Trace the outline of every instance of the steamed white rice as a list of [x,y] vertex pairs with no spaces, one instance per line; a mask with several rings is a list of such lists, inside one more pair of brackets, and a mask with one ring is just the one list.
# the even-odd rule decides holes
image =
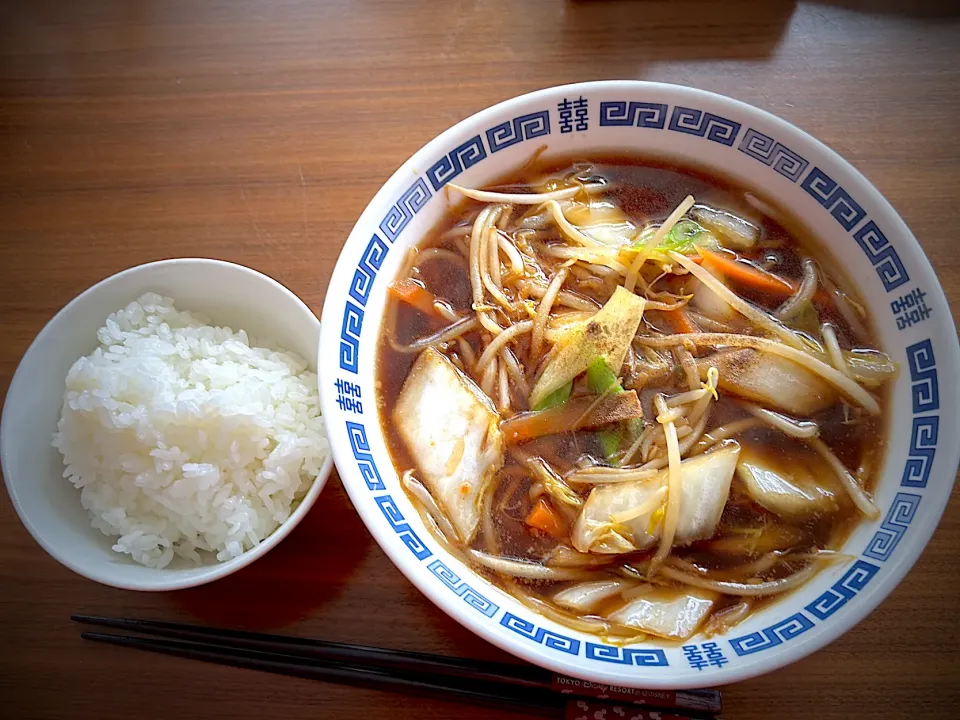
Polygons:
[[98,333],[100,345],[91,355],[78,359],[68,373],[61,418],[52,443],[64,455],[65,476],[76,486],[94,527],[116,538],[113,549],[146,566],[163,568],[177,555],[199,564],[204,550],[224,562],[259,544],[285,520],[316,478],[329,450],[320,414],[317,380],[303,359],[289,352],[252,346],[245,332],[207,325],[204,317],[175,309],[173,300],[151,293],[111,315]]

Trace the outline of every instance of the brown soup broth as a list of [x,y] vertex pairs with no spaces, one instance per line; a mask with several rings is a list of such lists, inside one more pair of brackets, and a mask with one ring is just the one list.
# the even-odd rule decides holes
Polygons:
[[[751,192],[715,174],[645,158],[591,154],[589,164],[576,157],[537,162],[489,187],[509,193],[543,186],[545,180],[580,173],[583,180],[599,175],[612,185],[606,196],[617,204],[638,227],[649,222],[660,223],[689,194],[699,202],[747,219],[760,227],[760,242],[751,259],[757,265],[798,283],[802,280],[804,258],[813,258],[822,273],[854,300],[859,296],[824,249],[815,243],[803,225],[778,212],[776,220],[749,200]],[[750,499],[735,476],[717,533],[712,539],[673,549],[675,554],[700,567],[735,578],[737,565],[756,560],[772,549],[797,552],[839,548],[863,518],[845,495],[838,495],[839,510],[794,523],[765,510]],[[383,430],[397,474],[416,467],[391,419],[396,399],[418,354],[394,351],[387,336],[404,345],[442,329],[448,322],[432,319],[390,297],[377,355],[376,390]],[[496,478],[492,504],[493,522],[479,531],[471,546],[486,552],[522,559],[542,560],[560,541],[529,529],[524,521],[534,502],[529,493],[533,482],[529,471],[508,453]],[[455,228],[470,225],[484,204],[468,200],[454,208],[419,244],[420,253],[433,247],[443,250],[419,267],[416,279],[460,316],[472,312],[471,283],[467,264],[454,258],[463,254],[462,236]],[[886,447],[886,392],[877,393],[884,413],[849,417],[839,404],[809,418],[820,426],[820,437],[846,466],[857,474],[866,489],[871,489],[879,476]],[[521,445],[526,454],[544,458],[561,475],[573,470],[584,456],[603,457],[595,432],[578,431],[544,436]],[[801,441],[762,426],[738,435],[737,441],[772,455],[785,464],[796,463],[830,472],[815,453]],[[820,320],[834,326],[841,349],[880,348],[869,321],[854,329],[832,305],[821,309]],[[577,617],[551,604],[550,598],[560,584],[511,580],[482,568],[476,569],[510,594],[520,585],[527,594],[549,604],[557,616]],[[722,393],[713,405],[709,429],[749,416],[734,399]],[[651,405],[655,393],[680,393],[688,388],[676,373],[669,380],[639,389],[646,420],[657,416]],[[755,553],[718,552],[716,538],[758,538]],[[619,557],[606,569],[596,569],[596,578],[622,577],[621,565],[651,557],[653,550]],[[598,283],[571,276],[566,286],[602,305],[610,295],[598,294]],[[737,287],[738,295],[772,313],[785,299]],[[782,563],[773,571],[760,574],[763,581],[796,572],[800,564]],[[644,326],[669,333],[658,312],[644,313]],[[477,356],[483,350],[478,332],[463,337]],[[461,348],[454,341],[441,348],[450,357],[463,361]],[[733,595],[721,598],[713,614],[742,599]],[[781,598],[782,594],[752,602],[751,612]],[[517,357],[525,357],[527,339],[517,344]],[[585,499],[590,486],[578,490]],[[408,268],[398,279],[411,276]]]

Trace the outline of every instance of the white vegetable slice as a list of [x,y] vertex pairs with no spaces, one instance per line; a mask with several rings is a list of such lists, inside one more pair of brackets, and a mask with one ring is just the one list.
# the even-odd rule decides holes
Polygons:
[[704,316],[722,323],[729,324],[736,322],[740,314],[732,306],[699,280],[694,281],[693,297],[690,302],[691,306],[701,312]]
[[628,603],[606,617],[614,623],[669,639],[684,640],[693,635],[712,610],[718,596],[713,592],[698,589],[680,590],[669,588],[658,588]]
[[719,238],[722,245],[733,249],[744,250],[752,248],[757,243],[760,233],[759,227],[733,214],[703,205],[695,205],[689,213]]
[[480,503],[485,489],[504,462],[504,447],[499,415],[486,395],[437,350],[429,348],[420,355],[403,385],[392,417],[419,470],[424,483],[446,513],[463,542],[469,542],[475,534],[480,518]]
[[760,505],[775,514],[786,518],[799,519],[836,511],[838,507],[834,493],[817,482],[816,478],[807,467],[795,464],[788,469],[767,454],[748,447],[743,449],[737,467],[737,474],[750,497]]
[[[573,544],[579,552],[624,553],[649,548],[661,537],[662,522],[650,522],[654,514],[662,511],[655,509],[620,523],[613,518],[630,516],[630,511],[647,503],[649,498],[666,486],[668,473],[665,469],[652,477],[629,482],[598,485],[592,490],[575,523],[572,535]],[[713,536],[726,503],[740,448],[735,442],[715,451],[685,460],[680,465],[682,493],[673,545],[682,545]]]
[[583,234],[604,245],[611,247],[618,247],[631,243],[636,235],[637,228],[617,205],[607,200],[591,198],[588,203],[576,203],[563,211],[566,219],[576,226]]
[[553,600],[559,606],[582,613],[592,612],[603,602],[617,595],[624,589],[630,586],[631,582],[624,579],[603,580],[584,582],[568,587],[554,595]]
[[722,351],[700,360],[697,365],[703,380],[710,366],[716,367],[719,372],[719,388],[723,391],[758,403],[764,406],[779,409],[796,416],[808,416],[830,406],[836,402],[837,394],[829,383],[800,365],[784,357],[749,349]]

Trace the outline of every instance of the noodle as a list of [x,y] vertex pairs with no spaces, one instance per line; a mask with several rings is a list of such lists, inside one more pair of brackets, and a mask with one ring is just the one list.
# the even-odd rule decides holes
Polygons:
[[504,346],[520,335],[530,331],[533,326],[533,321],[525,321],[515,324],[506,329],[487,345],[477,362],[474,372],[482,373],[487,366]]
[[481,325],[490,332],[496,335],[502,332],[502,328],[486,315],[484,300],[484,287],[481,272],[481,264],[483,241],[485,230],[491,226],[499,213],[499,209],[495,207],[486,207],[476,218],[471,234],[469,261],[473,299],[473,308]]
[[[496,238],[497,229],[488,226],[482,233],[479,255],[479,267],[482,284],[486,289],[503,308],[509,312],[514,310],[513,305],[503,292],[500,286],[500,262],[497,250],[498,246]],[[491,265],[496,267],[496,280],[491,274],[490,269]]]
[[499,247],[507,257],[510,263],[510,272],[521,277],[524,273],[524,264],[522,256],[513,243],[504,233],[498,231],[497,238]]
[[568,238],[585,247],[602,247],[601,244],[585,235],[568,221],[564,215],[561,206],[554,200],[550,200],[546,204],[552,213],[554,219],[560,229]]
[[505,362],[498,362],[499,396],[498,410],[502,413],[510,410],[510,396],[508,379]]
[[817,437],[819,433],[819,429],[815,422],[799,422],[779,413],[760,407],[752,403],[741,401],[740,405],[756,417],[762,420],[771,426],[792,437],[807,439]]
[[713,580],[704,577],[693,575],[678,569],[677,564],[681,567],[690,565],[674,558],[670,565],[660,568],[660,574],[669,579],[689,585],[730,595],[753,597],[760,597],[784,593],[801,585],[811,578],[818,570],[816,564],[812,563],[803,569],[785,578],[763,582],[747,583]]
[[824,458],[834,471],[847,491],[857,508],[866,516],[871,519],[876,519],[880,517],[880,511],[869,496],[843,464],[823,441],[818,438],[811,438],[806,441]]
[[[600,305],[584,297],[562,289],[558,294],[557,301],[560,304],[575,310],[583,311],[596,312]],[[524,283],[524,287],[530,296],[538,298],[542,298],[546,293],[549,286],[532,280]]]
[[463,336],[457,337],[458,348],[466,366],[472,371],[475,365],[476,357],[472,347],[465,339]]
[[793,318],[802,310],[804,305],[812,300],[817,290],[817,277],[815,265],[812,260],[806,259],[803,264],[803,279],[795,294],[788,299],[775,313],[776,317],[782,321],[787,321]]
[[680,464],[681,460],[675,422],[677,410],[667,408],[663,395],[659,395],[654,399],[658,412],[657,421],[663,425],[666,438],[668,455],[668,493],[662,533],[659,547],[650,564],[650,574],[655,574],[671,551],[679,520],[680,505],[682,498],[682,480]]
[[486,243],[488,252],[487,265],[488,271],[493,282],[498,290],[502,290],[501,264],[499,254],[499,231],[495,228],[490,228],[487,233]]
[[553,277],[538,307],[532,331],[530,350],[530,357],[539,356],[548,317],[554,303],[567,276],[568,272],[566,268],[561,268]]
[[515,356],[508,346],[504,346],[501,351],[501,355],[511,380],[516,386],[520,394],[524,399],[528,397],[530,393],[530,389],[519,363]]
[[689,389],[693,391],[700,387],[699,374],[697,370],[696,364],[690,352],[682,346],[673,348],[673,352],[685,373]]
[[462,187],[448,182],[447,187],[454,189],[467,197],[481,202],[538,205],[572,198],[582,191],[593,192],[604,188],[606,184],[598,183],[569,187],[546,193],[504,193],[476,190]]
[[821,332],[832,365],[839,371],[848,377],[853,377],[849,367],[844,358],[835,333],[831,325],[824,323],[821,327]]
[[401,353],[408,354],[420,352],[425,349],[442,343],[448,342],[476,329],[477,325],[476,317],[466,317],[455,322],[451,325],[433,334],[419,339],[409,345],[398,344],[391,336],[390,341],[392,349]]

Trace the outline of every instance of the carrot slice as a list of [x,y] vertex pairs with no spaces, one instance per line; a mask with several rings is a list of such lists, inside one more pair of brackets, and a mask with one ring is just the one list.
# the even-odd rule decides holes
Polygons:
[[687,334],[700,332],[700,329],[683,308],[679,308],[670,312],[665,312],[664,315],[670,323],[675,333]]
[[708,267],[722,273],[725,278],[757,290],[771,294],[788,297],[797,291],[798,285],[779,276],[759,269],[749,264],[730,257],[725,254],[708,250],[704,248],[699,248],[699,252]]
[[555,538],[559,539],[565,536],[565,529],[562,520],[545,499],[541,497],[533,507],[525,519],[525,523],[529,526],[545,533]]
[[389,284],[388,289],[393,296],[426,314],[436,318],[437,314],[434,304],[435,296],[415,280],[408,278]]

